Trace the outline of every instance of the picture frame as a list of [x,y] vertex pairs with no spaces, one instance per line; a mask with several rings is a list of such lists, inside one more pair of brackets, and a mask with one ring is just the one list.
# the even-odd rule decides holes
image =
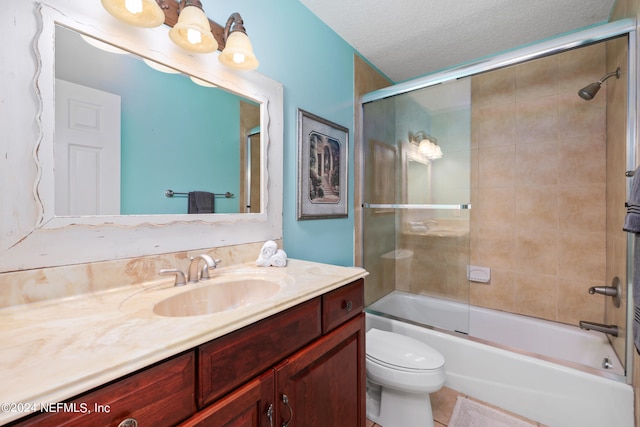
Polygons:
[[298,181],[297,220],[343,218],[348,216],[348,143],[349,129],[298,108]]

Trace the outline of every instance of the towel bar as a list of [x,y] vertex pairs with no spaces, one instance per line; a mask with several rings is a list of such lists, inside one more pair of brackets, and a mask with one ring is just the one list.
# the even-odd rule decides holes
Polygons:
[[[165,196],[169,198],[174,197],[174,195],[185,196],[189,194],[185,192],[174,192],[173,190],[169,189],[165,191]],[[213,193],[215,197],[221,197],[230,198],[234,197],[234,194],[230,192],[225,192],[227,193]]]

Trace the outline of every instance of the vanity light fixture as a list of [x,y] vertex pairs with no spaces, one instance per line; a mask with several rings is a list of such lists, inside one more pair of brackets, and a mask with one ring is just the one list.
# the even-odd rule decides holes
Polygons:
[[242,70],[252,70],[257,68],[259,63],[253,51],[252,46],[243,24],[243,20],[240,14],[236,12],[231,15],[227,21],[224,32],[225,46],[222,52],[219,56],[219,61],[226,66]]
[[148,28],[159,27],[165,20],[165,15],[160,5],[154,0],[101,0],[103,7],[113,16],[117,19],[130,25]]
[[440,159],[443,155],[443,154],[439,145],[436,138],[430,135],[423,131],[419,131],[415,133],[409,132],[408,136],[409,138],[409,142],[417,146],[419,151],[424,155],[430,160]]
[[218,44],[211,31],[209,21],[203,10],[200,0],[185,0],[180,11],[178,21],[169,32],[170,39],[177,45],[187,50],[198,53],[209,53],[218,50]]
[[219,24],[209,19],[205,14],[200,0],[101,0],[104,8],[117,19],[128,24],[141,27],[156,27],[165,23],[170,27],[169,36],[175,44],[189,51],[199,53],[209,53],[218,50],[222,51],[219,57],[221,63],[231,68],[242,70],[252,70],[257,68],[259,63],[254,53],[240,14],[236,12],[230,16],[224,28]]

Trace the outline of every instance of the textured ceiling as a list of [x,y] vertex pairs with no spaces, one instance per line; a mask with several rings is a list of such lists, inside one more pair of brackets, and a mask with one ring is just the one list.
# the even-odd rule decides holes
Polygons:
[[299,0],[309,9],[390,79],[397,83],[479,58],[508,50],[563,33],[608,21],[615,0],[385,0]]

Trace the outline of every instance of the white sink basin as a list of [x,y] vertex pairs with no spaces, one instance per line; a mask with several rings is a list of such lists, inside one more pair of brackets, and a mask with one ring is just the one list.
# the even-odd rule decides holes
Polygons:
[[237,279],[197,286],[190,290],[171,296],[160,301],[153,306],[153,312],[157,315],[168,317],[176,317],[195,316],[218,313],[232,310],[261,302],[271,297],[280,291],[281,287],[277,282],[262,279]]
[[126,313],[135,314],[144,317],[152,316],[181,317],[222,314],[232,311],[261,304],[277,295],[294,283],[293,279],[284,271],[263,270],[247,268],[216,271],[211,279],[178,287],[173,286],[173,279],[164,279],[142,284],[141,288],[128,296],[120,303],[119,310]]

